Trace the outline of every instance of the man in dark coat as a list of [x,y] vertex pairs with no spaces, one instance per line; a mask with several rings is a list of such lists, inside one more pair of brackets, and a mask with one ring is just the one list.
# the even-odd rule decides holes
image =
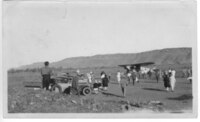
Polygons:
[[134,68],[132,72],[131,71],[131,76],[133,84],[134,85],[136,80],[137,74],[136,70]]
[[154,72],[155,72],[155,76],[157,83],[159,82],[160,74],[160,70],[159,69],[155,69]]
[[52,74],[52,70],[49,66],[49,62],[48,61],[44,62],[44,64],[45,66],[41,69],[42,81],[42,88],[48,90],[49,90],[49,86],[50,80]]
[[74,90],[79,96],[80,94],[79,87],[78,80],[79,82],[79,78],[80,76],[78,71],[76,76],[74,76],[72,83],[72,90]]
[[102,72],[101,73],[102,85],[104,90],[107,90],[109,81],[108,77],[104,71]]
[[169,75],[167,71],[165,71],[163,75],[164,86],[166,89],[166,91],[169,91],[170,86],[171,88],[170,82]]

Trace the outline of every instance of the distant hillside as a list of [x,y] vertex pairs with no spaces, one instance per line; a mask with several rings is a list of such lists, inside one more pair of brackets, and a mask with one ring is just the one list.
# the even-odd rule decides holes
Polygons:
[[[102,55],[98,55],[87,57],[81,57],[67,58],[57,62],[51,63],[51,66],[54,67],[59,68],[57,67],[70,68],[78,68],[97,67],[114,67],[120,64],[127,64],[144,62],[148,62],[150,61],[155,62],[156,65],[160,65],[177,64],[191,64],[192,60],[192,49],[190,48],[166,48],[168,49],[156,50],[138,53],[126,54],[116,54]],[[29,68],[29,69],[34,68],[39,68],[43,66],[43,62],[38,62],[40,63],[35,63],[33,64],[20,67],[20,69],[24,69]]]

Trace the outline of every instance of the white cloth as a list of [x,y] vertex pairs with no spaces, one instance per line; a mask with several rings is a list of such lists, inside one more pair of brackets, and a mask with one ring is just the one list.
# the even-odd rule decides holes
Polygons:
[[87,75],[89,83],[92,83],[92,77],[88,72]]
[[139,80],[137,76],[135,80],[137,83]]
[[175,86],[176,82],[175,76],[176,72],[177,71],[173,70],[171,71],[170,82],[172,91],[174,91]]
[[101,79],[105,78],[105,74],[102,74],[101,77]]
[[130,77],[131,75],[131,73],[128,73],[127,76]]
[[187,80],[192,80],[192,77],[188,77]]
[[119,84],[121,80],[121,73],[119,71],[117,74],[117,80]]

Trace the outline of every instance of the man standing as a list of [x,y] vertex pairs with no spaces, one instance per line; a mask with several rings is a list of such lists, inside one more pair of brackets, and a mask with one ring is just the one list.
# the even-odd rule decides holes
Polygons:
[[126,77],[120,80],[120,82],[117,82],[120,84],[122,92],[124,99],[126,96],[126,88],[128,85],[128,77],[126,75]]
[[106,91],[108,87],[109,80],[108,77],[104,71],[102,71],[101,74],[102,83],[103,89],[104,90]]
[[170,86],[171,87],[169,78],[169,74],[168,71],[164,71],[163,76],[164,86],[166,89],[166,91],[169,91]]
[[42,88],[48,90],[49,90],[49,88],[50,78],[52,74],[52,70],[49,66],[49,62],[47,60],[45,63],[44,61],[44,66],[41,70],[42,80]]
[[121,79],[121,74],[119,70],[117,73],[117,82],[120,83]]
[[82,73],[81,75],[79,68],[76,72],[76,75],[73,77],[72,86],[71,92],[72,94],[80,96],[79,84],[79,80],[82,76]]
[[147,74],[148,74],[149,78],[150,80],[152,76],[152,70],[150,69]]
[[72,91],[70,92],[74,92],[71,94],[78,94],[79,97],[80,95],[79,86],[78,82],[80,77],[78,73],[78,71],[76,76],[74,76],[72,83]]
[[134,85],[137,79],[137,73],[135,69],[133,69],[131,74],[133,85]]
[[127,71],[126,72],[128,80],[129,85],[131,82],[131,66],[126,66]]
[[155,76],[157,83],[159,82],[160,74],[160,70],[159,69],[155,69],[154,72],[155,72]]

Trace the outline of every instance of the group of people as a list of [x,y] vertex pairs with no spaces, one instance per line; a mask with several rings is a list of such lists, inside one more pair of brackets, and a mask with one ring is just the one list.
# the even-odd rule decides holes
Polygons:
[[[163,79],[164,83],[164,87],[166,88],[166,91],[170,91],[170,88],[172,92],[174,91],[176,83],[176,77],[175,79],[176,71],[174,69],[170,69],[168,70],[167,70],[162,73],[161,72],[160,70],[155,70],[155,74],[157,82],[158,82],[158,81],[160,77],[161,74]],[[131,79],[133,83],[133,86],[135,82],[139,82],[139,81],[136,74],[136,70],[134,68],[133,70],[128,72],[129,73],[125,73],[125,75],[119,71],[117,73],[116,78],[117,76],[117,81],[121,88],[123,95],[124,98],[126,95],[126,85],[127,87],[129,83],[130,84]]]
[[137,72],[136,69],[131,69],[133,70],[129,70],[125,73],[121,73],[120,71],[117,72],[117,76],[115,77],[117,77],[117,81],[119,85],[121,88],[123,95],[124,98],[126,95],[126,88],[128,85],[129,83],[130,85],[131,81],[134,86],[135,82],[139,82],[139,80],[137,76]]
[[183,69],[182,71],[183,73],[183,77],[186,78],[187,78],[187,79],[191,84],[192,82],[192,68],[187,68],[189,69]]
[[[87,73],[88,82],[92,84],[93,84],[93,86],[95,93],[98,93],[99,89],[106,90],[108,89],[109,77],[103,70],[100,75],[101,79],[102,80],[96,80],[95,81],[93,72]],[[52,69],[49,67],[49,63],[47,60],[45,63],[44,61],[44,66],[41,70],[42,82],[42,88],[46,90],[49,90],[49,86],[51,79],[51,77],[53,73]],[[82,73],[81,75],[80,70],[77,70],[76,73],[77,75],[73,78],[75,78],[72,83],[72,87],[79,89],[77,88],[78,86],[78,78],[82,77]]]
[[94,76],[93,72],[87,73],[87,75],[89,83],[92,83],[93,85],[93,87],[94,93],[98,93],[99,90],[105,90],[105,92],[108,88],[108,84],[110,79],[108,75],[103,71],[102,71],[100,75],[101,80],[96,80],[94,77]]
[[[126,86],[132,82],[133,86],[135,83],[135,82],[139,82],[137,75],[137,72],[134,68],[125,73],[120,73],[122,72],[118,71],[116,77],[117,77],[117,81],[120,86],[124,97],[126,96]],[[101,80],[96,80],[94,77],[94,76],[93,72],[87,73],[88,82],[94,85],[93,86],[94,93],[98,93],[99,90],[108,90],[108,86],[110,78],[103,70],[100,75]],[[176,82],[176,78],[175,77],[176,72],[174,69],[170,69],[163,72],[162,77],[164,82],[164,86],[166,89],[166,91],[169,91],[171,88],[171,91],[174,91]],[[45,66],[41,69],[42,81],[42,88],[48,90],[49,90],[49,84],[51,77],[52,73],[53,73],[51,68],[49,66],[49,62],[45,62],[44,64]],[[78,80],[75,81],[77,82],[73,83],[71,84],[73,85],[78,86]],[[80,72],[81,71],[77,70],[77,79],[80,73]],[[158,78],[157,79],[158,81]]]
[[164,71],[163,76],[164,86],[166,89],[166,91],[169,91],[170,89],[170,87],[172,92],[173,92],[175,87],[176,82],[176,78],[175,77],[176,71],[174,69],[170,69],[167,71],[168,70]]

